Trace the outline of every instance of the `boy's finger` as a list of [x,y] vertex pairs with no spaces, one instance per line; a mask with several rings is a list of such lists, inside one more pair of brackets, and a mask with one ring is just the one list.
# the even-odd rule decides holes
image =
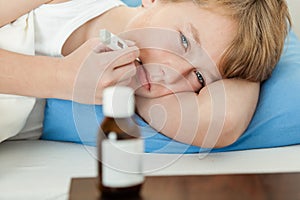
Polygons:
[[134,63],[130,63],[132,64],[125,65],[117,68],[113,71],[113,75],[116,81],[117,82],[121,82],[125,80],[131,79],[132,77],[136,75],[136,67]]
[[112,69],[118,68],[118,67],[126,65],[131,63],[135,61],[136,58],[138,58],[140,53],[138,48],[136,46],[132,46],[125,49],[114,51],[103,53],[102,58],[103,59],[107,60],[106,61],[105,63],[109,64]]

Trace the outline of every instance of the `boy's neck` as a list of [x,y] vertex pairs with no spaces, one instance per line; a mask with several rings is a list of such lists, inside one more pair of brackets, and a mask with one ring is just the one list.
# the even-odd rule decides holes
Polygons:
[[89,22],[90,24],[88,35],[89,39],[91,37],[97,37],[100,29],[104,29],[104,28],[110,31],[115,34],[118,34],[124,31],[128,23],[140,12],[140,8],[132,8],[125,6],[121,6],[114,8],[105,13],[104,12],[101,16],[97,17]]

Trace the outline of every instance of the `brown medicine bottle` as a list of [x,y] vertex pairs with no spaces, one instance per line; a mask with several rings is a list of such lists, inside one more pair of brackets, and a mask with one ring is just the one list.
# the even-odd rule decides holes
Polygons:
[[144,143],[140,136],[140,132],[139,128],[133,119],[134,111],[134,93],[131,88],[122,86],[107,87],[103,92],[103,112],[105,117],[102,123],[99,131],[98,152],[98,164],[99,186],[102,198],[109,197],[114,197],[118,199],[132,197],[139,197],[139,194],[144,178],[142,171],[142,157],[144,150]]

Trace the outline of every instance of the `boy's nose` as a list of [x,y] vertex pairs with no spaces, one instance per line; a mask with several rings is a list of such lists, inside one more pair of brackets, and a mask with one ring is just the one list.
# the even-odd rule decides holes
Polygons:
[[144,65],[145,68],[149,75],[150,81],[159,83],[158,82],[162,83],[171,84],[175,83],[182,79],[184,79],[187,74],[190,70],[183,66],[181,67],[173,67],[175,66],[170,64],[150,63],[152,64],[148,64]]
[[150,64],[146,64],[148,65],[146,67],[144,64],[145,68],[149,74],[150,82],[163,82],[165,78],[165,72],[160,64],[154,63]]

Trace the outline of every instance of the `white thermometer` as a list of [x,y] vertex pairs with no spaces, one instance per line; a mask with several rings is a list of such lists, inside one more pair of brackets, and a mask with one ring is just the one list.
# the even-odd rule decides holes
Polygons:
[[[100,41],[108,47],[113,50],[118,50],[123,49],[128,47],[128,46],[125,41],[120,38],[112,33],[105,29],[101,29],[99,34],[100,38]],[[138,58],[135,60],[141,64],[142,63],[140,59]]]
[[101,29],[103,30],[100,30],[100,41],[108,47],[112,49],[113,50],[118,50],[123,49],[128,47],[128,46],[124,40],[123,42],[123,40],[112,33],[105,29]]

